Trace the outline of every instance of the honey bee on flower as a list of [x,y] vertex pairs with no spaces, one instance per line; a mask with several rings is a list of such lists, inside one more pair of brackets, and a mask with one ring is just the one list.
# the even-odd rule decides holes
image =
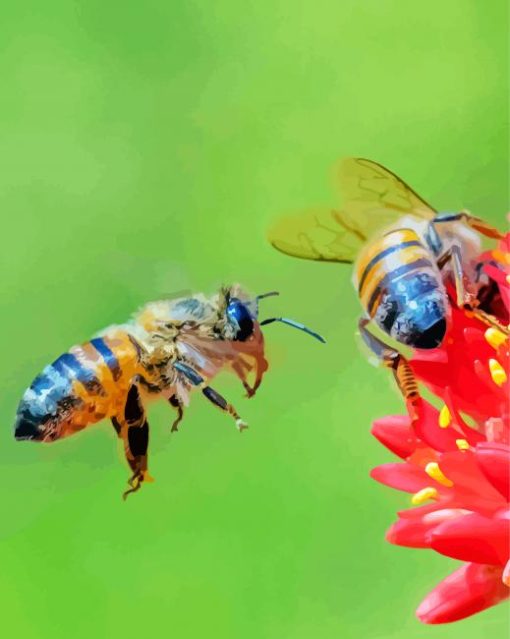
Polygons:
[[[416,351],[410,361],[410,367],[416,379],[426,385],[443,403],[440,411],[421,398],[418,406],[408,404],[408,416],[390,416],[375,421],[372,431],[375,437],[400,458],[401,462],[382,465],[372,470],[372,477],[385,485],[411,493],[412,509],[400,511],[398,520],[387,533],[388,542],[403,546],[429,549],[465,563],[434,588],[418,607],[417,614],[424,623],[443,623],[458,620],[481,611],[508,598],[510,591],[510,410],[509,394],[510,353],[508,336],[454,305],[449,340],[428,354]],[[503,326],[508,324],[510,312],[510,233],[494,249],[479,256],[489,280],[486,288],[480,291],[480,305],[496,316]]]
[[[411,493],[411,508],[400,512],[398,521],[388,530],[387,540],[398,545],[430,549],[465,563],[443,581],[421,602],[416,615],[425,623],[447,623],[475,614],[510,597],[510,407],[509,396],[510,236],[464,211],[438,213],[397,176],[375,162],[354,157],[341,163],[335,176],[345,200],[341,209],[317,208],[278,221],[269,232],[270,243],[284,253],[316,261],[355,262],[353,281],[366,315],[358,322],[362,338],[379,360],[392,370],[405,401],[408,414],[382,418],[373,423],[373,436],[404,461],[379,466],[372,471],[372,477],[387,486]],[[420,396],[420,382],[442,401],[440,411]],[[499,241],[498,245],[482,253],[480,235]],[[374,323],[397,347],[368,329]],[[400,345],[413,348],[411,356],[406,358],[399,350]]]
[[349,158],[340,162],[335,172],[335,183],[343,197],[343,205],[338,209],[331,207],[317,207],[278,220],[268,231],[269,241],[276,249],[291,256],[318,261],[354,263],[353,282],[365,314],[359,321],[359,328],[364,341],[382,364],[392,369],[400,389],[406,398],[417,396],[418,390],[407,360],[397,348],[376,337],[371,329],[373,324],[398,344],[429,351],[444,343],[451,317],[451,301],[446,287],[453,287],[453,301],[457,307],[467,309],[484,323],[508,336],[508,329],[494,314],[484,309],[479,292],[490,283],[477,258],[481,248],[480,234],[493,239],[503,238],[498,229],[465,211],[455,212],[438,212],[401,179],[388,169],[373,161],[361,158]]

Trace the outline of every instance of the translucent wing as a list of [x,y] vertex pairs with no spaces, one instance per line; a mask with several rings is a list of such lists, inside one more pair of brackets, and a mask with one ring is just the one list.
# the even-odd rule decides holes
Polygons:
[[424,219],[432,219],[437,212],[399,177],[378,163],[362,158],[346,158],[340,162],[335,169],[336,182],[344,203],[343,208],[350,217],[365,217],[369,226],[377,225],[377,217],[386,215],[390,212],[396,217],[408,214]]
[[351,262],[367,238],[361,228],[346,216],[343,212],[325,207],[316,207],[295,215],[281,218],[269,229],[268,238],[271,244],[281,252],[297,257],[319,261],[342,262]]
[[360,158],[348,158],[339,163],[335,169],[335,183],[342,195],[343,205],[339,210],[324,207],[311,209],[302,213],[280,219],[268,232],[269,240],[274,247],[283,252],[298,257],[321,261],[352,262],[363,244],[378,231],[392,224],[405,214],[428,220],[434,218],[435,210],[421,198],[404,182],[389,170],[374,162]]

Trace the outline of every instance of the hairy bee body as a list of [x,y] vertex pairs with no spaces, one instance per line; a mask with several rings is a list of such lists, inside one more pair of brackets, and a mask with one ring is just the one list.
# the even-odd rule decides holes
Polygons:
[[493,238],[501,237],[497,229],[466,212],[438,212],[401,179],[382,165],[364,158],[346,158],[335,169],[335,183],[345,199],[341,208],[318,206],[278,220],[268,232],[271,245],[284,253],[309,260],[354,263],[354,284],[364,311],[363,324],[373,321],[389,336],[406,346],[428,349],[439,347],[447,331],[450,302],[446,287],[454,286],[458,304],[465,305],[476,299],[477,291],[487,284],[487,279],[479,269],[476,260],[481,245],[480,234]]
[[207,384],[223,369],[230,370],[240,379],[249,397],[254,395],[268,366],[264,353],[264,341],[260,325],[277,321],[289,324],[323,341],[321,337],[297,322],[284,318],[271,318],[258,323],[258,300],[276,293],[250,297],[236,285],[208,298],[200,294],[185,298],[149,303],[128,323],[106,329],[102,334],[83,344],[72,348],[43,369],[25,392],[18,407],[14,430],[15,439],[49,442],[66,437],[106,418],[110,419],[119,437],[123,440],[126,458],[133,472],[126,495],[139,489],[142,482],[148,480],[147,459],[149,429],[145,409],[147,401],[158,398],[168,401],[178,415],[171,428],[176,431],[193,390],[200,390],[207,399],[233,418],[239,431],[247,427],[232,405]]
[[263,354],[263,340],[260,329],[256,328],[248,341],[241,342],[225,339],[230,329],[221,318],[218,299],[209,300],[203,296],[198,295],[189,298],[149,303],[128,324],[107,328],[100,336],[72,348],[43,369],[25,392],[18,408],[15,429],[15,438],[50,441],[70,435],[107,417],[123,422],[129,388],[135,383],[144,400],[160,397],[167,399],[175,395],[182,405],[188,405],[190,386],[173,367],[174,362],[181,359],[189,363],[205,381],[209,381],[223,368],[232,364],[243,380],[252,366],[242,357],[252,355],[257,361],[257,374],[260,378],[267,367]]
[[128,391],[133,379],[142,372],[135,343],[128,332],[117,329],[112,335],[95,338],[81,345],[72,348],[43,369],[25,392],[18,408],[15,426],[16,439],[30,439],[42,441],[52,441],[72,434],[107,417],[114,417],[122,411],[125,404]]

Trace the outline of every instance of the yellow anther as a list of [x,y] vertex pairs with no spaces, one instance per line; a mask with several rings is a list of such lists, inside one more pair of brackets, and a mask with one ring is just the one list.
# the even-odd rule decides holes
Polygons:
[[501,331],[495,328],[491,327],[485,331],[485,338],[488,343],[496,350],[505,342],[506,338],[505,334]]
[[466,439],[456,439],[456,444],[458,449],[461,450],[468,450],[470,447]]
[[416,493],[412,496],[411,501],[413,505],[420,505],[430,499],[436,499],[438,494],[436,489],[432,487],[426,487]]
[[452,481],[445,476],[439,467],[438,462],[429,462],[425,468],[425,472],[433,479],[442,485],[447,487],[451,487],[454,485]]
[[507,375],[504,369],[499,362],[495,359],[489,359],[489,366],[491,377],[496,385],[501,386],[507,381]]
[[439,414],[438,422],[440,427],[442,428],[446,428],[450,425],[451,421],[451,414],[447,405],[445,404],[442,408]]

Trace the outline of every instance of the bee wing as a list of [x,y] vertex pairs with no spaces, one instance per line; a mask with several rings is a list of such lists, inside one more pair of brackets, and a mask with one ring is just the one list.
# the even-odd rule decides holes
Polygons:
[[278,250],[291,256],[319,261],[342,262],[349,262],[353,261],[359,249],[366,239],[361,230],[343,212],[326,207],[316,207],[291,216],[281,218],[269,229],[268,238],[271,244]]
[[369,226],[377,225],[377,216],[393,215],[394,219],[406,214],[428,220],[435,216],[436,211],[409,186],[403,180],[386,168],[376,162],[362,158],[346,158],[338,163],[335,169],[335,181],[344,203],[343,207],[348,214],[356,219],[365,217]]
[[352,262],[363,244],[377,231],[390,225],[406,214],[428,220],[433,218],[436,212],[428,203],[417,195],[407,184],[386,168],[374,162],[361,158],[347,158],[339,163],[335,169],[335,183],[343,198],[343,206],[339,209],[317,207],[292,216],[281,218],[270,229],[268,235],[270,243],[280,251],[293,256],[320,261],[345,262]]

